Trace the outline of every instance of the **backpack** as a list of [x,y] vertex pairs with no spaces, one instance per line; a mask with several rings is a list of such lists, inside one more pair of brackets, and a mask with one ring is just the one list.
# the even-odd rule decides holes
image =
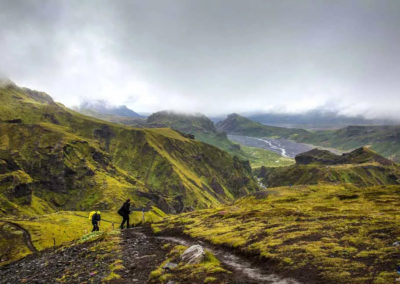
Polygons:
[[96,215],[96,211],[91,211],[89,214],[89,220],[92,221],[92,218],[95,213]]
[[125,215],[123,213],[123,210],[124,212],[123,206],[116,212],[121,216]]
[[89,220],[92,221],[100,221],[101,217],[100,216],[100,211],[93,211],[89,213]]

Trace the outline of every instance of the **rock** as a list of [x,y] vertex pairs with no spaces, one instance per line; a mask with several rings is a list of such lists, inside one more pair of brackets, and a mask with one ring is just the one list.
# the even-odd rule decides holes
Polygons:
[[392,244],[394,246],[400,246],[400,241],[397,241]]
[[170,280],[171,281],[169,281],[165,284],[175,284],[175,281]]
[[185,250],[181,256],[181,261],[182,261],[189,264],[197,264],[201,262],[204,258],[205,254],[205,252],[202,246],[198,245],[194,245]]
[[178,265],[178,264],[171,262],[166,263],[163,267],[163,269],[167,270],[171,270],[177,267]]

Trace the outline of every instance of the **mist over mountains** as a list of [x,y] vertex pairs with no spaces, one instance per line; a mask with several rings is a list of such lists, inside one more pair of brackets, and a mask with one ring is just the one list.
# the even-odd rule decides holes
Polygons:
[[[239,114],[254,121],[267,125],[290,128],[319,129],[337,129],[352,125],[396,125],[400,124],[400,120],[392,119],[387,119],[379,117],[375,118],[368,118],[361,115],[344,115],[338,110],[331,110],[324,108],[317,108],[309,111],[298,113],[276,112],[240,112]],[[87,100],[82,102],[79,106],[73,108],[82,113],[104,119],[104,116],[116,116],[122,119],[144,119],[153,113],[143,113],[138,110],[133,110],[125,105],[116,105],[104,100]],[[188,113],[170,110],[171,111],[162,111],[171,114],[191,116],[203,116],[203,114],[186,112]],[[222,115],[208,117],[215,123],[224,120],[230,113]]]
[[137,118],[142,118],[144,117],[129,108],[125,105],[118,105],[120,106],[113,105],[104,100],[95,100],[89,101],[87,100],[82,102],[79,106],[74,107],[74,109],[80,112],[95,112],[99,114],[108,115],[113,115],[122,117]]

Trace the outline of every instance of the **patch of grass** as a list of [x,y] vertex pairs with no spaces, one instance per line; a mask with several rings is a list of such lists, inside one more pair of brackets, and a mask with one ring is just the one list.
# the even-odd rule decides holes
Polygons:
[[288,166],[294,164],[294,160],[290,158],[284,157],[274,152],[259,148],[240,145],[241,149],[251,158],[249,158],[252,168],[257,168],[262,166],[269,167],[277,167]]

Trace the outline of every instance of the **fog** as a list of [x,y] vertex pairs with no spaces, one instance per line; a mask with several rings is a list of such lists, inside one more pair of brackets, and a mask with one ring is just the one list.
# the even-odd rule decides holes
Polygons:
[[82,101],[103,100],[116,105],[126,105],[137,112],[151,112],[164,109],[186,112],[198,112],[214,115],[236,112],[257,112],[298,113],[321,108],[347,115],[362,115],[369,117],[400,118],[400,57],[398,49],[400,42],[400,1],[297,1],[227,1],[178,1],[15,1],[0,1],[0,74],[20,85],[44,91],[68,106],[79,105]]

